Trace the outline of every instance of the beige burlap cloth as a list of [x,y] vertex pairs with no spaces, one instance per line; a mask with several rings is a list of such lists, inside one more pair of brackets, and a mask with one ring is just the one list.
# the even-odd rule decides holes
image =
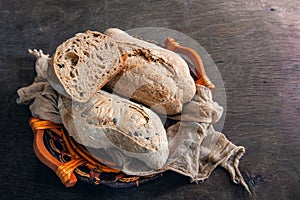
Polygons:
[[[132,175],[146,175],[171,170],[189,177],[192,182],[197,182],[202,181],[208,178],[214,169],[218,166],[225,168],[229,173],[233,182],[237,184],[242,184],[249,193],[249,189],[242,176],[238,168],[239,160],[245,152],[244,147],[235,145],[228,140],[225,135],[214,130],[213,124],[217,122],[223,113],[223,108],[212,100],[212,95],[209,89],[203,86],[197,85],[197,91],[193,99],[184,105],[182,113],[179,115],[168,117],[178,122],[168,127],[166,131],[168,140],[169,156],[165,165],[160,170],[154,170],[150,169],[138,162],[139,164],[128,156],[123,156],[122,152],[116,154],[114,160],[122,160],[122,171],[127,174]],[[51,121],[57,123],[62,123],[57,105],[58,95],[54,89],[49,85],[45,72],[48,66],[49,56],[44,54],[40,51],[33,50],[29,52],[37,57],[36,68],[37,75],[34,82],[29,86],[21,88],[17,91],[19,97],[16,103],[23,104],[28,104],[33,116],[42,119]]]

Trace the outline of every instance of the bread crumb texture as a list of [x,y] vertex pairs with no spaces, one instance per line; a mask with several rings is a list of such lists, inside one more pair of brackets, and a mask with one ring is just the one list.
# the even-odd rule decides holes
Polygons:
[[80,102],[84,102],[90,99],[92,95],[96,93],[103,86],[121,69],[123,60],[117,45],[110,37],[95,31],[87,31],[84,33],[79,33],[74,36],[63,43],[57,48],[53,58],[53,64],[54,70],[61,83],[64,87],[67,93],[75,100]]

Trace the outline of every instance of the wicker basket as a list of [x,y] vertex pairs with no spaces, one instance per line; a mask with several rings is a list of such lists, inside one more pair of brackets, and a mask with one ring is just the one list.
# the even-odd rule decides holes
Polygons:
[[162,176],[162,174],[155,174],[147,176],[129,176],[116,169],[106,166],[113,166],[113,163],[108,163],[103,160],[95,159],[85,148],[85,147],[79,144],[67,134],[63,126],[52,122],[35,118],[31,118],[29,122],[35,135],[34,138],[34,151],[38,158],[46,165],[54,171],[66,187],[74,186],[78,179],[91,184],[96,185],[102,184],[111,187],[117,188],[137,186],[148,182]]
[[[75,185],[78,179],[96,185],[102,184],[116,188],[138,186],[141,184],[148,182],[162,176],[162,173],[145,176],[129,176],[114,168],[108,167],[109,166],[114,166],[114,163],[108,163],[104,160],[95,159],[85,148],[85,147],[79,144],[66,134],[66,131],[62,125],[36,118],[30,118],[30,124],[35,135],[34,144],[34,152],[41,161],[55,172],[65,186],[69,187]],[[216,87],[214,85],[207,76],[201,59],[195,50],[179,45],[173,38],[167,38],[165,42],[165,47],[172,51],[186,55],[193,63],[195,68],[196,74],[194,74],[195,83],[206,86],[212,90]]]

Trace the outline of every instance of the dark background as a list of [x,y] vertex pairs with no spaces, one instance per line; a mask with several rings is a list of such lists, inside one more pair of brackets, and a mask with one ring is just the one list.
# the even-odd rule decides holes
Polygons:
[[234,144],[246,146],[246,153],[240,163],[240,168],[256,199],[300,199],[300,166],[300,80],[300,1],[236,0],[231,2],[224,0],[211,0],[195,1],[191,0],[153,1],[122,0],[104,1],[78,1],[0,0],[0,56],[0,86],[1,90],[0,109],[0,130],[1,134],[0,141],[0,199],[249,199],[248,195],[241,186],[233,184],[225,171],[219,168],[214,171],[209,179],[198,185],[189,183],[188,178],[171,172],[165,173],[163,177],[151,183],[137,188],[125,189],[113,189],[102,186],[95,187],[79,181],[74,188],[65,188],[55,174],[37,159],[32,148],[33,135],[27,121],[31,116],[27,106],[20,106],[15,103],[17,88],[30,85],[35,75],[34,68],[35,58],[27,53],[28,48],[42,49],[51,55],[59,44],[76,33],[88,29],[102,31],[114,26],[125,30],[138,27],[157,26],[176,30],[188,35],[200,43],[213,58],[224,80],[227,98],[227,108],[226,119],[223,131]]

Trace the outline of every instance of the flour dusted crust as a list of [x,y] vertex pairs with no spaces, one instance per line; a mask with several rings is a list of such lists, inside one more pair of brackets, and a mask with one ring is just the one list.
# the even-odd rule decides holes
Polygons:
[[108,88],[121,95],[132,99],[142,104],[153,108],[153,110],[171,115],[180,113],[182,109],[182,105],[186,102],[192,99],[196,91],[194,82],[189,73],[189,70],[187,64],[178,54],[148,42],[132,37],[122,30],[114,28],[109,28],[104,33],[115,40],[121,50],[125,52],[128,56],[124,69],[107,84]]
[[[19,89],[17,103],[23,103],[30,104],[30,109],[34,117],[52,121],[56,123],[61,123],[61,119],[69,134],[78,142],[84,145],[93,155],[101,159],[106,164],[115,163],[112,167],[116,167],[127,175],[145,176],[171,170],[190,177],[193,182],[206,180],[217,166],[221,166],[228,171],[233,182],[244,186],[247,191],[251,194],[250,190],[238,168],[240,158],[245,152],[244,147],[234,145],[222,133],[215,131],[212,125],[220,118],[223,110],[217,103],[213,102],[211,92],[207,87],[197,85],[197,92],[192,100],[184,105],[181,115],[171,116],[176,120],[180,120],[175,124],[169,125],[166,132],[161,121],[157,115],[149,109],[113,94],[100,90],[96,93],[86,102],[79,102],[74,100],[62,95],[58,98],[57,94],[44,79],[51,80],[53,85],[62,93],[66,92],[53,70],[49,70],[46,76],[45,71],[48,67],[49,57],[41,51],[34,50],[29,52],[37,57],[36,66],[37,76],[31,86]],[[126,47],[134,49],[132,56],[139,56],[154,61],[154,53],[143,49],[136,49],[136,45]],[[131,67],[137,64],[136,68],[147,65],[144,58],[137,62],[129,63]],[[133,80],[140,76],[143,81],[143,73],[136,77],[132,76]],[[94,154],[95,149],[100,150],[100,154]],[[155,70],[146,72],[148,77],[150,72],[155,74]],[[164,70],[169,69],[165,65],[161,65]],[[158,58],[157,63],[164,61]],[[129,85],[124,85],[125,90]],[[152,94],[148,92],[149,97]],[[124,70],[131,70],[130,68]]]
[[[149,168],[156,169],[161,168],[165,163],[168,157],[168,144],[165,129],[159,117],[152,111],[145,107],[113,94],[100,90],[87,102],[83,103],[79,102],[75,102],[65,97],[61,96],[59,103],[59,108],[62,120],[70,135],[72,135],[78,143],[82,144],[88,147],[99,148],[103,148],[107,149],[112,148],[119,149],[129,157],[138,159],[146,163]],[[112,157],[117,157],[117,155],[112,155]]]
[[79,102],[84,102],[90,99],[93,94],[94,94],[122,69],[124,65],[125,57],[122,57],[117,45],[110,37],[95,31],[87,31],[84,33],[79,33],[58,46],[52,60],[52,65],[49,67],[48,72],[50,78],[49,81],[54,88],[64,95],[66,95]]

